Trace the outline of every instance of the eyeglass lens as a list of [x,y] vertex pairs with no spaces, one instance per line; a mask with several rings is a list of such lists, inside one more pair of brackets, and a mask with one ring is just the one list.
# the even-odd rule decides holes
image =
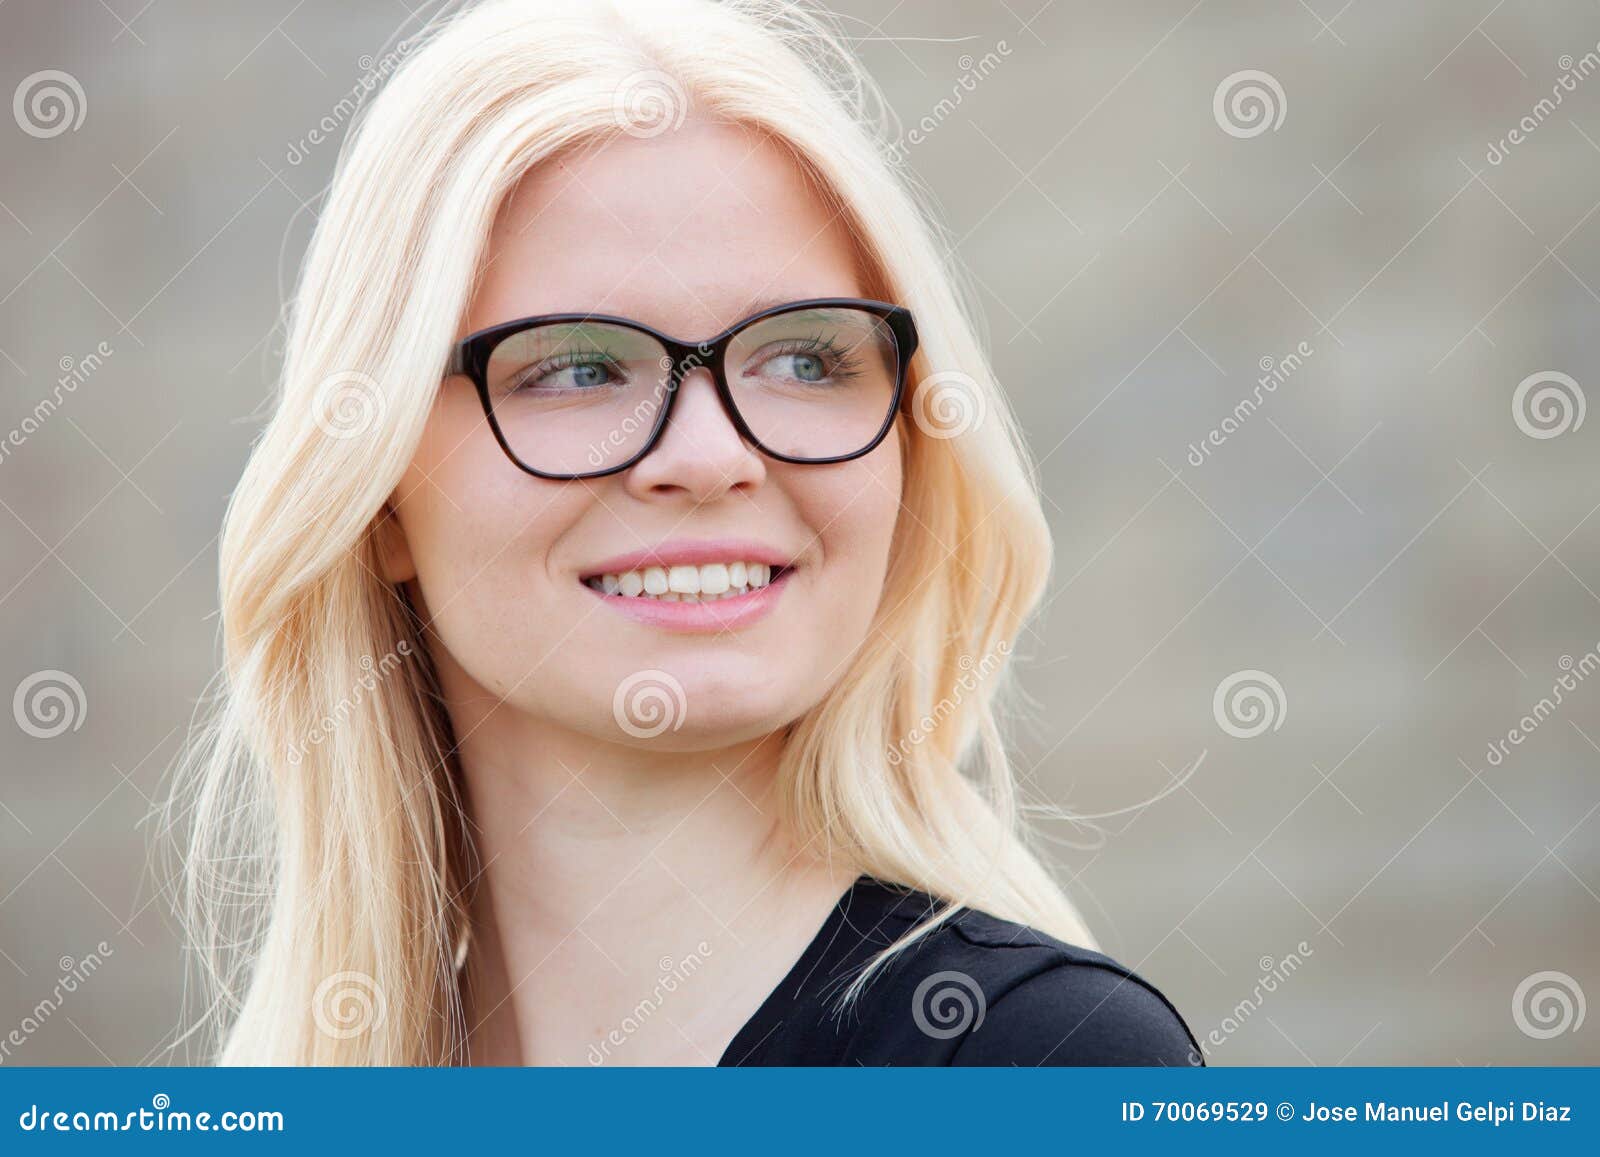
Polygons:
[[[672,362],[666,348],[648,333],[596,320],[545,324],[511,334],[497,344],[488,358],[485,377],[493,415],[511,451],[527,466],[546,473],[577,474],[607,469],[631,459],[646,443],[666,402]],[[857,453],[876,437],[889,415],[898,374],[898,350],[893,331],[879,315],[848,307],[821,307],[771,315],[739,331],[727,345],[724,362],[727,384],[739,416],[764,449],[794,459],[825,459]]]

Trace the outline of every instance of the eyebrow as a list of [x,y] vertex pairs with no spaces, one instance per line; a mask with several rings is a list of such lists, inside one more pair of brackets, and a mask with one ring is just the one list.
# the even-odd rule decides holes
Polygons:
[[795,294],[765,295],[746,304],[740,317],[747,317],[761,312],[767,309],[793,302],[832,295],[812,294]]
[[[746,303],[744,310],[730,325],[736,324],[768,309],[798,301],[810,300],[821,297],[840,296],[813,293],[797,295],[790,293],[783,294],[766,294]],[[543,314],[530,314],[495,324],[512,324],[532,317],[543,316]],[[569,324],[582,325],[604,324],[586,321]],[[593,313],[583,313],[585,319],[597,316]],[[579,314],[577,310],[555,312],[567,312]],[[470,337],[482,330],[466,335]],[[614,316],[607,312],[606,316]]]

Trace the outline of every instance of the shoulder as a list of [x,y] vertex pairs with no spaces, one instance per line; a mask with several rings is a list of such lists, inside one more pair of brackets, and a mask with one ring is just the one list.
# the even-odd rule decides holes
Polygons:
[[[1133,969],[1104,954],[1072,945],[1025,926],[970,909],[955,917],[951,931],[960,946],[949,950],[951,958],[969,962],[985,993],[981,1016],[964,1036],[950,1063],[981,1065],[1203,1065],[1202,1051],[1175,1006],[1156,986]],[[925,996],[932,996],[937,986],[928,984]]]
[[964,909],[928,937],[925,951],[908,953],[880,998],[890,1002],[882,1012],[894,1016],[894,1004],[905,1000],[919,1033],[946,1032],[954,1046],[948,1064],[1161,1064],[1168,1067],[1204,1063],[1200,1048],[1170,999],[1139,973],[1108,956],[985,912]]
[[[963,909],[892,960],[881,975],[870,981],[859,997],[862,1041],[879,1040],[888,1054],[878,1063],[924,1063],[958,1065],[1203,1065],[1202,1051],[1177,1009],[1159,989],[1133,969],[1104,954],[1070,944],[1028,926],[973,909]],[[888,907],[883,922],[898,936],[943,907],[928,894],[877,884]]]

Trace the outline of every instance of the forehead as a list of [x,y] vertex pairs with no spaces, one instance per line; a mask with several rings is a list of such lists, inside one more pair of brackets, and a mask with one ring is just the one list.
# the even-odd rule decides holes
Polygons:
[[504,203],[490,236],[485,271],[462,332],[541,312],[596,311],[631,317],[681,337],[701,338],[723,329],[766,302],[822,296],[862,296],[855,251],[843,221],[824,202],[792,157],[780,146],[746,127],[690,120],[677,129],[649,139],[620,135],[595,148],[550,161],[527,174]]

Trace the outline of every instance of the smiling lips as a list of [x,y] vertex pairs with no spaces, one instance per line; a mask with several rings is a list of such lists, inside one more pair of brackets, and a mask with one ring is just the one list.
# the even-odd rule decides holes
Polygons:
[[596,571],[582,577],[582,583],[615,609],[639,621],[670,629],[693,631],[721,631],[746,625],[770,612],[795,567],[777,560],[783,557],[769,548],[744,544],[683,543],[605,561]]
[[[605,573],[585,579],[586,584],[606,595],[649,599],[669,603],[680,602],[695,603],[736,598],[766,587],[774,576],[774,568],[765,563],[738,560],[730,563],[712,563],[700,565],[651,566],[614,573]],[[784,568],[777,567],[777,574],[780,578]]]

